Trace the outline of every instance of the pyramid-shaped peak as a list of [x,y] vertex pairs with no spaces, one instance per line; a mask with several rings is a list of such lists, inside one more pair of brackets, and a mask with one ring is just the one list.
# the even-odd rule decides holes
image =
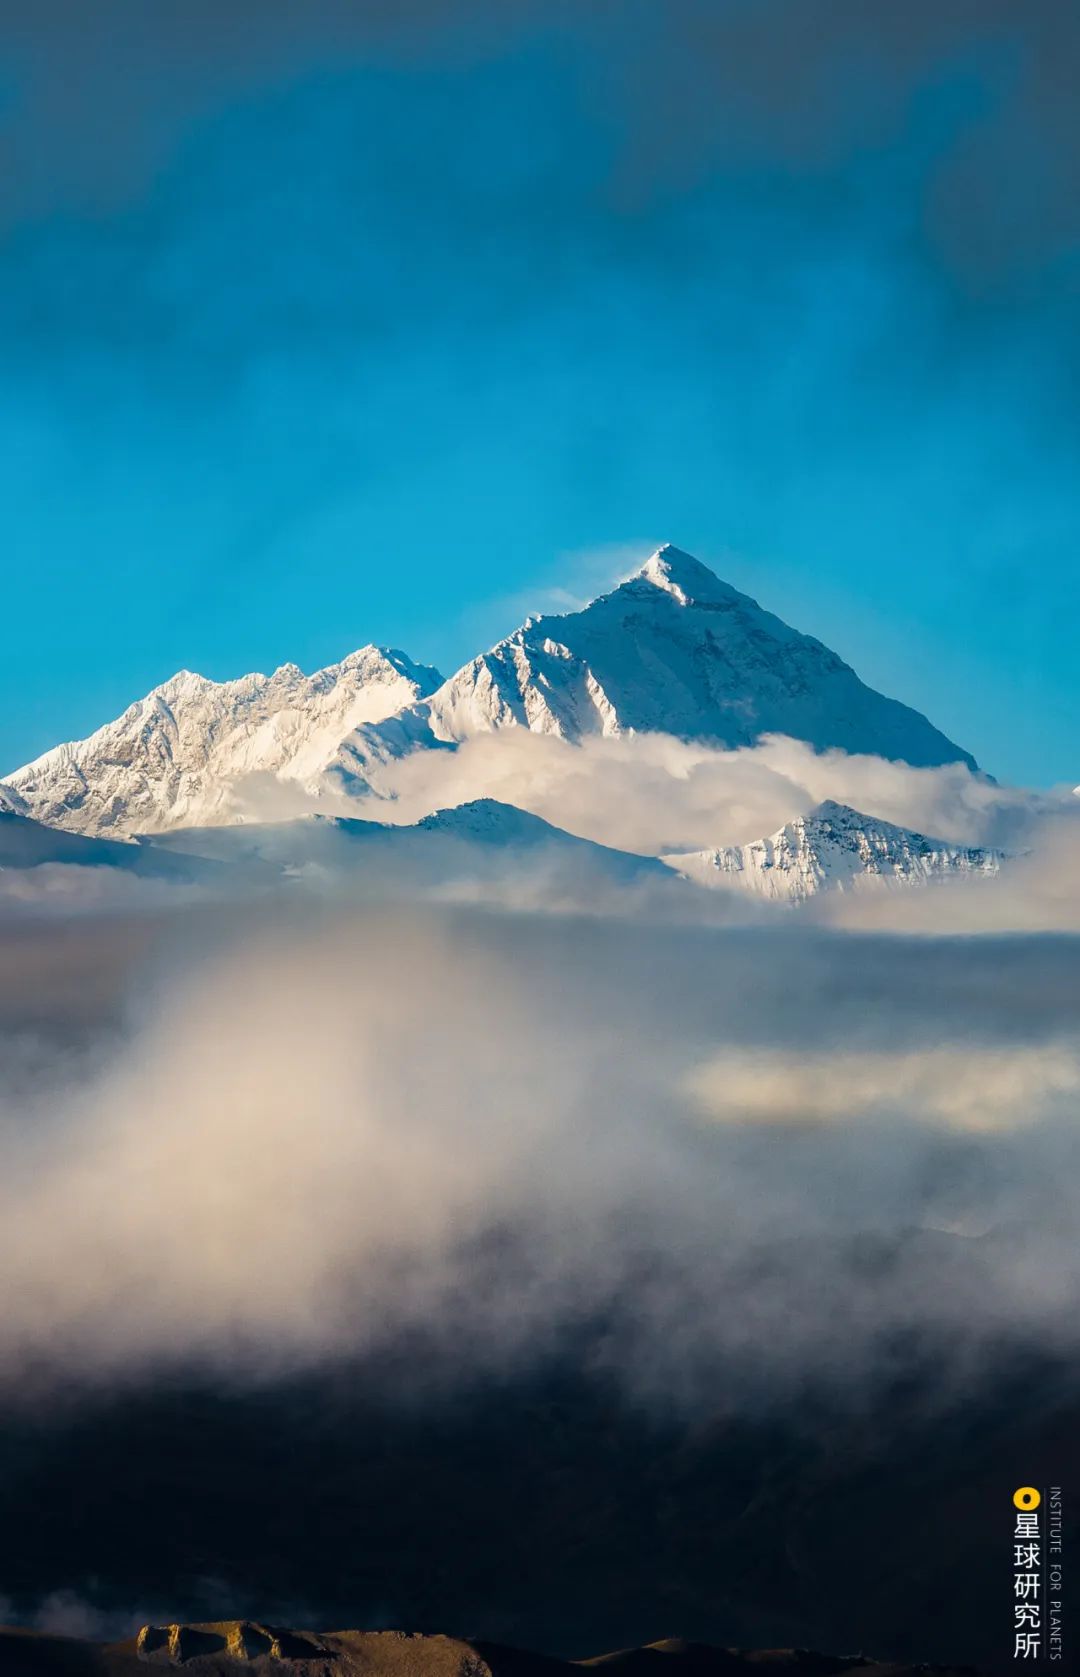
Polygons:
[[635,582],[643,581],[667,593],[685,605],[697,602],[713,602],[719,599],[745,598],[692,555],[668,542],[656,550],[631,580]]
[[852,806],[832,799],[822,801],[801,818],[803,827],[812,826],[820,827],[825,825],[844,831],[877,831],[894,835],[907,835],[921,839],[925,836],[915,830],[867,813]]
[[807,821],[824,821],[828,820],[841,823],[877,821],[877,817],[872,817],[850,805],[831,799],[825,799],[809,810],[803,819]]

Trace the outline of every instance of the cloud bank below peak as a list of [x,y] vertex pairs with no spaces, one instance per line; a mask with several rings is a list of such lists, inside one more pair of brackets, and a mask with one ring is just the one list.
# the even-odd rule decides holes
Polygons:
[[[61,1053],[68,993],[53,979],[71,953],[71,933],[46,927],[18,994],[0,993],[0,1025],[8,1068],[0,1111],[6,1165],[0,1196],[0,1259],[20,1280],[0,1326],[0,1377],[16,1389],[30,1367],[41,1381],[111,1382],[193,1364],[240,1381],[359,1354],[403,1333],[432,1349],[432,1372],[531,1359],[583,1319],[609,1320],[606,1357],[630,1386],[647,1391],[660,1359],[668,1392],[711,1390],[718,1368],[751,1385],[875,1380],[898,1333],[980,1357],[1041,1330],[1080,1279],[1066,1254],[1080,1219],[1072,1112],[1080,1076],[1074,1005],[1079,973],[1075,940],[1014,940],[1009,963],[982,941],[848,939],[810,928],[728,930],[337,903],[264,916],[258,908],[199,916],[120,957],[122,1022]],[[120,921],[81,929],[83,945],[122,948]],[[860,1244],[870,1237],[890,1255],[868,1291]],[[946,1226],[992,1238],[930,1249],[923,1238]],[[22,1026],[35,987],[52,1024],[44,1036]]]

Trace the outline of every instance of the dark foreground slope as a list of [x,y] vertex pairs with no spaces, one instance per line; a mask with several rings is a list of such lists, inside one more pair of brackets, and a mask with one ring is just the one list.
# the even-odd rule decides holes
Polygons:
[[143,1627],[136,1638],[111,1645],[0,1629],[0,1677],[148,1677],[153,1670],[180,1669],[196,1677],[238,1677],[245,1671],[297,1677],[582,1677],[595,1671],[603,1677],[838,1677],[849,1673],[856,1677],[960,1677],[971,1668],[917,1667],[868,1661],[861,1656],[833,1656],[802,1650],[731,1651],[672,1639],[579,1662],[564,1662],[481,1641],[394,1631],[303,1632],[240,1619]]
[[443,1391],[412,1357],[230,1393],[184,1384],[7,1412],[0,1434],[0,1578],[17,1622],[57,1623],[42,1606],[58,1594],[73,1596],[117,1630],[142,1620],[206,1620],[234,1614],[302,1624],[398,1624],[471,1631],[564,1657],[680,1631],[700,1641],[747,1647],[810,1645],[907,1662],[972,1663],[991,1672],[1012,1670],[1011,1495],[1017,1484],[1063,1484],[1071,1543],[1080,1466],[1080,1403],[1058,1367],[998,1369],[992,1397],[968,1391],[943,1406],[936,1368],[858,1410],[809,1401],[754,1413],[742,1394],[717,1388],[713,1404],[689,1415],[635,1403],[579,1361]]

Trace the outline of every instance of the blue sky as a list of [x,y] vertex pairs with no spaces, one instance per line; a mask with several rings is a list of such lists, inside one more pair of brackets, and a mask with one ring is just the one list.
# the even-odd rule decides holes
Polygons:
[[235,1],[233,32],[211,6],[46,6],[38,25],[7,1],[0,106],[10,180],[0,201],[0,486],[5,514],[0,765],[9,769],[60,739],[87,732],[182,665],[219,678],[293,659],[309,670],[373,639],[449,670],[535,608],[593,593],[668,538],[848,658],[868,681],[918,706],[999,776],[1037,783],[1080,779],[1080,675],[1075,657],[1080,544],[1079,122],[1072,109],[1080,36],[1058,7],[916,3],[901,17],[854,5],[627,0],[626,6],[405,1],[394,7]]

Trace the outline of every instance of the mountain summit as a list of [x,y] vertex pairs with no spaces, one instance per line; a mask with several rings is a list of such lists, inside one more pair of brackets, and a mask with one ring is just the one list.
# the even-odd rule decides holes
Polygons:
[[296,785],[305,793],[363,791],[378,778],[379,765],[418,749],[453,746],[476,735],[518,727],[578,743],[589,736],[657,732],[732,748],[752,745],[762,734],[786,734],[819,749],[874,755],[922,767],[974,760],[918,712],[867,687],[850,667],[820,642],[792,628],[679,549],[667,544],[652,555],[636,574],[576,613],[536,616],[443,682],[437,671],[412,663],[404,654],[368,646],[308,678],[295,665],[221,684],[183,671],[85,740],[61,745],[6,778],[14,807],[44,822],[93,835],[118,835],[237,820],[236,787],[255,776]]
[[997,874],[1006,858],[1003,851],[954,844],[887,822],[828,799],[806,814],[795,818],[771,836],[749,844],[662,857],[665,862],[688,879],[702,885],[741,888],[768,900],[797,903],[824,891],[862,890],[874,886],[904,886],[966,876]]
[[668,593],[683,605],[748,599],[720,579],[696,558],[668,543],[659,548],[621,587],[626,588],[635,583],[642,582]]

